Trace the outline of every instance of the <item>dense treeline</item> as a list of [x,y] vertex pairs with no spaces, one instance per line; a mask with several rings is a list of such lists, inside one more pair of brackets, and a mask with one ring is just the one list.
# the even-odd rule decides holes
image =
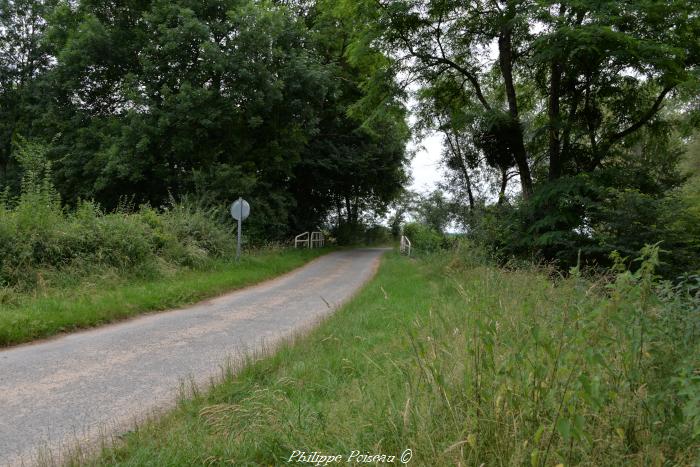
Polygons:
[[[351,61],[346,53],[358,24],[336,15],[334,2],[286,3],[245,0],[112,1],[2,0],[0,8],[0,185],[18,193],[21,174],[15,156],[20,136],[47,145],[57,188],[65,204],[75,205],[82,199],[92,199],[110,211],[126,197],[133,203],[160,206],[169,199],[188,194],[208,204],[222,204],[241,195],[249,199],[256,209],[248,230],[258,238],[280,238],[322,224],[332,211],[339,223],[355,223],[366,209],[382,210],[404,183],[405,147],[408,133],[388,57],[373,48],[364,49],[362,60]],[[386,89],[380,94],[369,95],[364,87],[371,78]]]
[[[365,16],[376,27],[366,36],[394,53],[399,67],[422,85],[419,92],[419,129],[439,130],[444,136],[444,163],[449,176],[444,187],[455,195],[454,217],[475,237],[493,247],[502,258],[539,256],[570,266],[580,259],[597,264],[607,264],[614,249],[631,258],[646,244],[662,241],[672,274],[700,267],[700,221],[695,207],[700,200],[681,191],[686,177],[681,163],[699,123],[700,12],[694,0],[577,0],[555,1],[513,0],[490,1],[417,0],[348,2],[347,3],[350,9]],[[690,161],[699,159],[696,152],[685,155]]]
[[398,233],[408,197],[403,195],[409,134],[404,103],[410,82],[418,89],[416,135],[435,129],[444,135],[445,192],[426,196],[416,214],[437,231],[455,223],[501,258],[544,258],[568,267],[579,262],[609,266],[613,250],[632,259],[645,244],[662,243],[664,275],[696,270],[700,262],[700,227],[697,186],[687,175],[697,171],[699,114],[700,14],[691,0],[568,1],[340,0],[294,1],[213,0],[141,1],[0,0],[0,182],[11,198],[21,192],[22,173],[16,156],[24,140],[44,144],[62,202],[72,208],[90,199],[109,211],[124,203],[158,206],[186,195],[204,206],[221,206],[242,195],[255,206],[248,231],[254,239],[281,239],[310,228],[333,226],[341,242],[358,238],[363,222],[374,221],[394,202],[393,231]]

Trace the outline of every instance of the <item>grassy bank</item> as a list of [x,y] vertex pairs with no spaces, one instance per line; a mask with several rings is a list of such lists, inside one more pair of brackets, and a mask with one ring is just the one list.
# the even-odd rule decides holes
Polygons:
[[238,264],[231,259],[220,258],[207,260],[206,267],[194,269],[179,267],[163,271],[163,267],[156,271],[132,271],[128,274],[118,270],[102,268],[88,279],[82,276],[64,276],[64,282],[45,289],[24,293],[13,292],[11,304],[0,304],[0,346],[13,345],[78,329],[92,327],[126,318],[146,312],[181,306],[234,289],[260,282],[291,270],[328,251],[328,249],[308,250],[263,250],[252,255],[245,255]]
[[[348,457],[353,451],[398,457],[411,448],[411,465],[690,465],[697,460],[700,431],[698,404],[700,383],[692,373],[698,363],[697,303],[682,291],[660,288],[647,267],[634,274],[619,272],[615,280],[591,282],[577,276],[554,283],[546,271],[498,269],[469,259],[462,253],[416,260],[388,254],[376,278],[350,303],[307,336],[285,346],[271,356],[252,360],[237,375],[230,374],[209,392],[181,401],[169,415],[148,423],[85,463],[107,465],[278,465],[287,463],[296,450]],[[651,251],[646,265],[655,262]]]

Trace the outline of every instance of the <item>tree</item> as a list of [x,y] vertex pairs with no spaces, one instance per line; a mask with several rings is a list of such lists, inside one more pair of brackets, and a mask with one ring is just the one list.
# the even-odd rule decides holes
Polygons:
[[453,219],[454,208],[452,207],[450,202],[444,195],[442,191],[438,189],[431,192],[426,195],[419,198],[416,204],[416,213],[420,222],[426,225],[436,232],[445,233],[448,226]]
[[[694,71],[700,61],[700,47],[696,39],[700,30],[700,20],[693,2],[686,0],[651,1],[566,1],[562,2],[525,0],[476,1],[436,0],[403,0],[388,2],[362,1],[354,11],[371,11],[366,15],[376,26],[375,35],[383,41],[387,50],[400,50],[402,67],[428,86],[438,80],[452,80],[471,106],[480,110],[481,150],[494,159],[512,158],[518,170],[523,198],[530,198],[536,181],[554,180],[562,176],[592,171],[604,165],[626,139],[660,117],[659,113],[668,96],[697,89],[697,77]],[[546,178],[537,178],[540,163],[547,163]]]
[[0,0],[0,183],[10,184],[9,180],[17,181],[19,177],[12,160],[13,143],[20,134],[29,136],[32,131],[32,116],[40,98],[40,90],[35,79],[50,66],[50,56],[42,41],[46,27],[46,17],[55,3],[50,0]]
[[[487,225],[490,233],[481,238],[495,238],[505,253],[529,256],[536,252],[565,266],[576,261],[578,249],[590,254],[589,259],[601,260],[622,242],[633,248],[633,233],[615,224],[615,213],[628,208],[636,224],[644,220],[650,227],[643,235],[681,245],[680,238],[653,226],[666,220],[666,210],[675,204],[666,199],[683,180],[677,169],[681,148],[679,118],[694,110],[686,103],[696,98],[700,85],[697,69],[700,64],[700,14],[691,0],[555,1],[517,0],[409,0],[387,1],[368,0],[354,3],[354,13],[376,27],[362,41],[382,44],[411,82],[419,83],[420,125],[445,133],[447,168],[470,189],[459,186],[451,192],[464,194],[463,203],[475,206],[472,183],[478,167],[500,171],[499,209],[485,208],[482,218],[471,218],[470,232]],[[517,169],[522,200],[505,207],[505,186]],[[491,234],[501,227],[500,235]]]
[[[370,94],[365,85],[390,61],[377,49],[360,61],[351,62],[348,48],[358,23],[344,23],[333,2],[257,2],[253,0],[102,1],[82,0],[47,2],[4,2],[3,20],[18,31],[33,17],[41,27],[39,39],[8,32],[2,53],[39,46],[41,65],[21,74],[11,62],[6,66],[0,103],[0,131],[7,133],[7,147],[13,133],[25,133],[47,144],[57,186],[66,204],[75,205],[82,199],[93,199],[111,210],[126,196],[135,202],[161,206],[173,197],[196,196],[202,203],[222,205],[239,196],[246,196],[256,208],[247,230],[259,238],[281,239],[300,228],[319,227],[341,203],[345,222],[359,223],[364,210],[383,211],[405,181],[405,143],[408,137],[404,107],[399,100],[375,102],[369,119],[351,109]],[[18,184],[18,175],[6,171],[10,149],[0,152],[0,184]],[[395,87],[392,72],[373,82],[388,89]],[[32,89],[32,106],[21,104],[28,94],[17,89]]]
[[[396,85],[391,63],[380,50],[365,48],[359,56],[351,47],[354,38],[363,31],[364,25],[345,15],[336,2],[318,1],[308,19],[316,41],[316,52],[330,74],[329,89],[320,114],[318,131],[311,140],[296,169],[294,183],[291,188],[300,204],[296,224],[300,231],[313,228],[331,212],[336,222],[336,227],[345,226],[349,237],[358,236],[363,212],[386,212],[389,203],[397,197],[406,181],[406,144],[410,133],[405,121],[406,111]],[[381,89],[379,96],[371,94]],[[308,209],[315,206],[317,211]]]

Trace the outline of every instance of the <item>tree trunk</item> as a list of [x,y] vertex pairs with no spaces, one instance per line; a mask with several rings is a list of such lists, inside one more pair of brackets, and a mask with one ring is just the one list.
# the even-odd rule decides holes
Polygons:
[[465,163],[463,159],[460,154],[459,159],[459,164],[462,174],[464,178],[467,191],[469,204],[470,212],[474,210],[475,203],[473,194],[472,189],[470,177]]
[[560,64],[556,58],[551,65],[551,78],[548,114],[549,120],[549,180],[555,180],[562,176],[562,167],[560,137],[559,127],[560,119],[560,97],[561,77],[562,73]]
[[532,177],[528,163],[528,158],[524,143],[524,139],[519,118],[516,92],[514,84],[512,69],[512,26],[510,23],[514,17],[514,13],[511,6],[510,11],[504,19],[505,23],[501,30],[498,41],[499,51],[499,63],[504,82],[509,111],[517,133],[515,147],[512,148],[513,156],[519,171],[523,198],[529,199],[533,191]]
[[352,223],[352,209],[351,205],[350,198],[347,194],[345,197],[346,213],[347,219],[347,223],[350,224]]
[[505,192],[507,187],[508,179],[507,168],[502,168],[501,171],[501,185],[499,193],[498,205],[502,205],[505,200]]
[[[549,130],[549,180],[553,180],[557,179],[561,176],[562,172],[560,133],[559,127],[560,123],[560,103],[562,72],[561,57],[553,57],[550,68],[550,84],[548,106]],[[559,17],[563,17],[567,8],[560,4]]]
[[340,226],[342,223],[342,203],[340,198],[337,198],[336,201],[336,206],[338,222],[338,226]]
[[470,210],[471,213],[473,211],[475,207],[475,203],[470,180],[469,175],[463,163],[463,167],[466,184],[466,188],[467,190]]
[[448,144],[453,155],[458,161],[460,169],[464,178],[468,195],[470,211],[473,211],[475,203],[472,190],[470,176],[459,145],[459,141],[457,136],[455,133],[454,142],[451,137],[449,130],[444,131]]

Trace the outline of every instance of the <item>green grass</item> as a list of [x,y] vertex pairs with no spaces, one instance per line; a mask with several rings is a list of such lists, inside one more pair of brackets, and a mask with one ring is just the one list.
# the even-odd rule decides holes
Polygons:
[[357,297],[314,330],[281,347],[273,355],[251,358],[239,373],[229,373],[210,390],[183,398],[171,413],[143,425],[94,457],[74,457],[73,464],[178,466],[183,465],[285,465],[295,450],[347,456],[354,452],[400,456],[407,448],[412,450],[411,466],[451,465],[692,465],[698,458],[700,427],[698,414],[693,415],[693,404],[700,399],[700,378],[674,379],[684,367],[684,358],[691,356],[688,368],[697,368],[698,332],[686,319],[698,320],[698,311],[672,293],[662,300],[647,267],[634,274],[620,273],[613,283],[587,281],[578,276],[553,282],[545,270],[503,270],[465,259],[465,253],[416,259],[387,255],[376,277]]
[[[92,327],[134,316],[146,312],[166,309],[181,306],[234,289],[257,283],[289,271],[329,251],[328,249],[309,250],[264,250],[253,255],[243,256],[239,264],[230,259],[209,259],[203,267],[196,269],[176,268],[166,265],[159,266],[157,273],[131,271],[127,273],[101,268],[87,279],[84,270],[81,276],[62,275],[66,282],[32,294],[13,294],[11,304],[0,304],[0,346],[8,346],[79,329]],[[173,268],[162,278],[163,269]]]

